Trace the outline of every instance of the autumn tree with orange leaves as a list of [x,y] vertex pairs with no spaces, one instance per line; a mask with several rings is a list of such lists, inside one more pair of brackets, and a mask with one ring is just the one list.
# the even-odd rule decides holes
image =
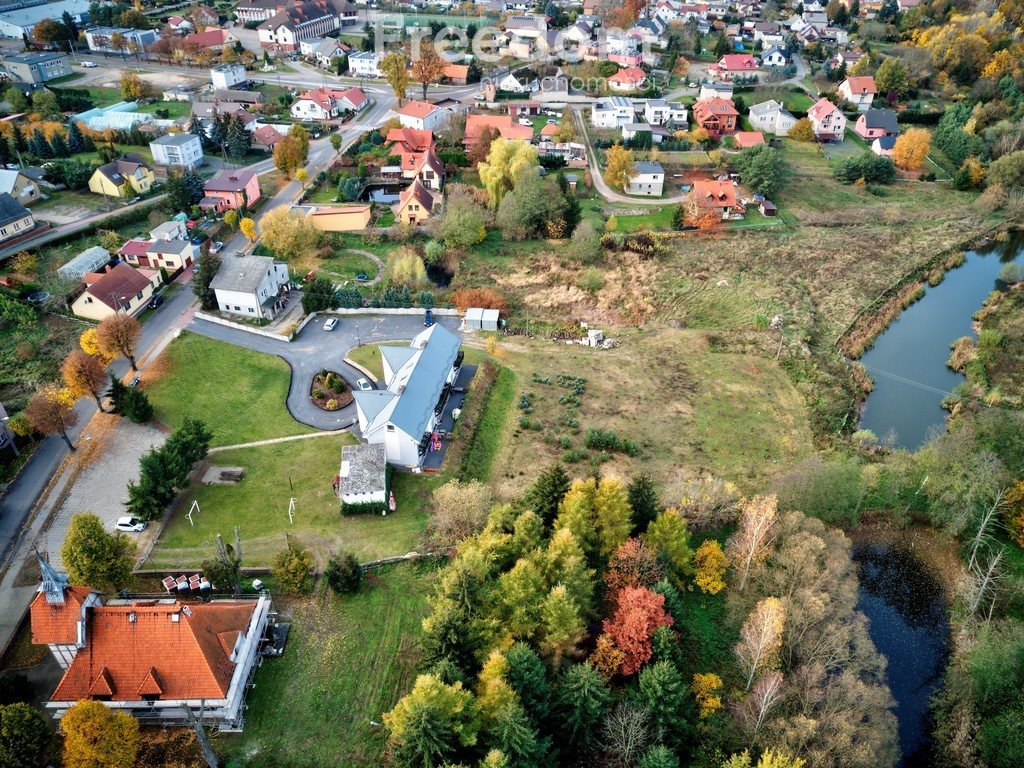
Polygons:
[[652,635],[660,627],[673,625],[673,619],[664,609],[665,597],[642,587],[625,587],[617,593],[614,611],[610,619],[604,621],[603,628],[614,644],[624,654],[619,673],[626,676],[635,674],[652,656]]

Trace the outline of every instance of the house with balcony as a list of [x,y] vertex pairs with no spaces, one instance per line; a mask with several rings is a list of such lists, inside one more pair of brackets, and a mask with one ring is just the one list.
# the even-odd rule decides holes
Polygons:
[[597,128],[614,129],[635,121],[636,115],[636,109],[632,100],[626,97],[618,96],[600,98],[592,103],[590,120],[592,125]]
[[225,257],[217,274],[210,285],[217,299],[218,309],[222,312],[253,318],[273,319],[284,306],[289,292],[290,280],[287,265],[267,256],[237,255]]
[[693,106],[693,115],[695,124],[705,129],[714,140],[726,135],[730,135],[736,131],[739,118],[739,114],[732,101],[718,98],[700,99]]
[[250,207],[261,198],[258,176],[255,171],[248,169],[223,170],[204,183],[204,196],[199,204],[200,208],[220,214],[229,209],[237,210],[244,207]]
[[148,192],[155,181],[155,174],[145,159],[135,153],[128,153],[118,159],[97,168],[89,180],[89,188],[93,193],[120,198],[130,197]]
[[152,153],[154,163],[161,166],[188,169],[195,168],[202,164],[204,156],[200,137],[190,133],[178,133],[176,134],[168,134],[150,142],[150,149]]
[[826,98],[822,98],[811,107],[808,113],[816,139],[821,142],[842,141],[844,137],[847,121],[845,116],[840,109]]

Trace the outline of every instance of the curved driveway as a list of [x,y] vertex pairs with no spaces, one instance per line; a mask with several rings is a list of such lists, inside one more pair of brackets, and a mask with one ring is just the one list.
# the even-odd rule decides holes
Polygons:
[[[335,430],[350,427],[356,420],[355,403],[333,412],[324,411],[311,402],[309,392],[313,376],[323,369],[339,372],[353,390],[362,373],[343,361],[348,352],[360,344],[410,340],[423,329],[422,315],[367,315],[338,315],[339,323],[331,333],[323,330],[324,315],[314,319],[289,343],[198,319],[193,320],[186,330],[256,351],[278,356],[288,363],[292,373],[287,401],[287,409],[298,422],[318,429]],[[461,322],[460,317],[436,317],[437,321],[456,333]]]

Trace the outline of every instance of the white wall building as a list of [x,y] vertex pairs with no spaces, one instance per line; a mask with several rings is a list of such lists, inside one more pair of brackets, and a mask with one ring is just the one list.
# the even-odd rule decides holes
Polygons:
[[181,133],[177,134],[168,134],[149,143],[155,164],[167,167],[193,168],[202,164],[204,156],[200,137],[190,133]]
[[349,74],[353,77],[358,77],[377,78],[382,77],[382,73],[379,68],[383,55],[382,53],[370,52],[357,52],[349,55],[348,60]]
[[240,64],[224,64],[210,69],[210,76],[214,89],[221,90],[230,89],[237,85],[247,82],[248,77],[244,66]]
[[772,100],[750,106],[748,117],[752,129],[777,136],[787,136],[791,128],[797,121],[795,117],[785,109],[781,103]]
[[659,196],[663,195],[665,175],[664,170],[659,162],[635,162],[636,174],[630,180],[624,191],[628,194],[642,196]]
[[211,283],[220,311],[250,317],[271,319],[280,308],[280,297],[290,280],[286,264],[265,256],[232,256],[224,259],[220,270]]
[[632,100],[626,97],[618,96],[599,98],[593,104],[591,111],[591,124],[598,128],[618,128],[628,123],[634,122],[636,117],[636,111]]

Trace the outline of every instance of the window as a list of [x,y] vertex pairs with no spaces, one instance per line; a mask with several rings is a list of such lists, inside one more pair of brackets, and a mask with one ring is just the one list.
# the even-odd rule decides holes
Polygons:
[[394,425],[390,424],[389,423],[386,427],[386,431],[390,432],[394,432],[396,430],[395,429]]

